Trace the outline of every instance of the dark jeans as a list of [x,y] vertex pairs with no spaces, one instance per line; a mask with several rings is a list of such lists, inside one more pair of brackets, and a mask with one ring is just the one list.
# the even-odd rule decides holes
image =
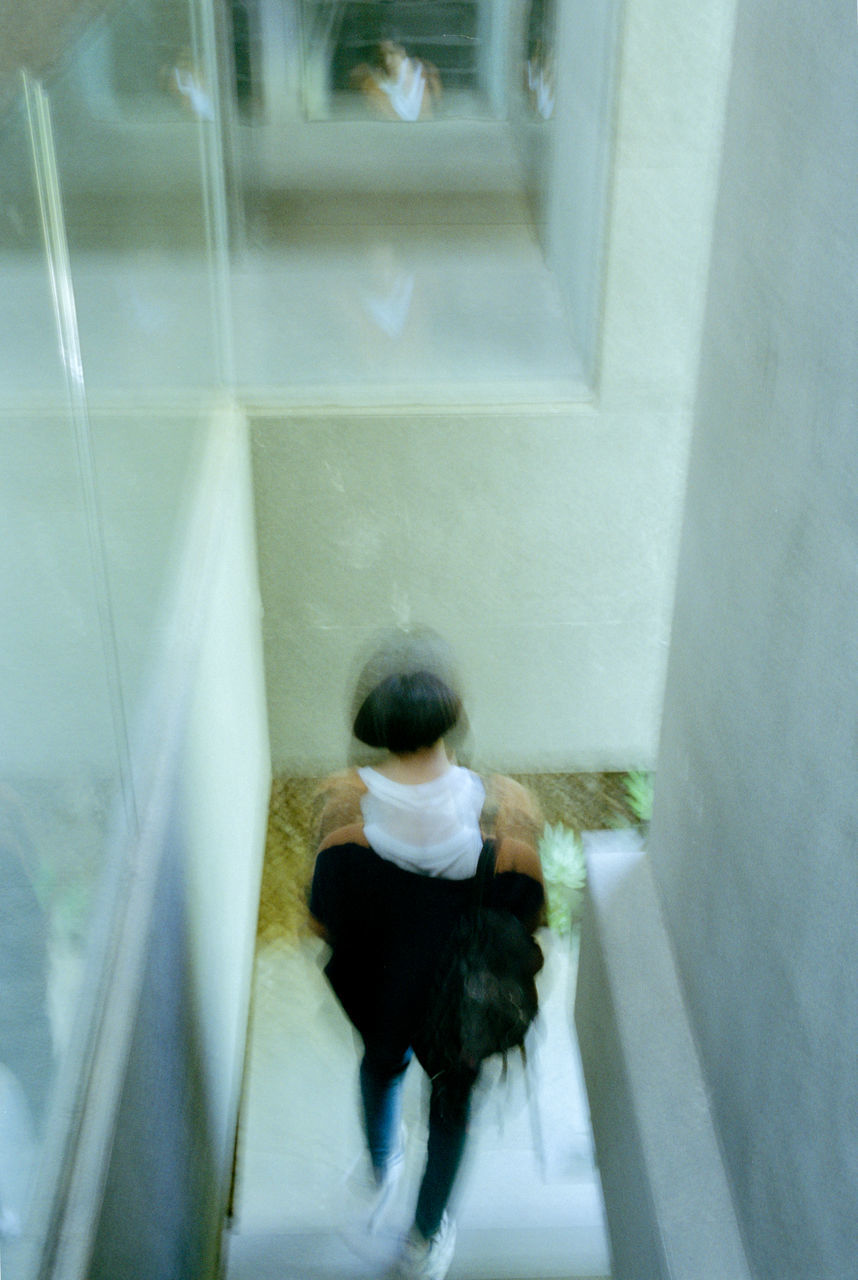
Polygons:
[[[471,1092],[477,1073],[473,1072],[462,1077],[452,1089],[449,1082],[433,1077],[431,1087],[427,1156],[415,1214],[415,1225],[424,1238],[429,1239],[438,1229],[449,1200],[462,1159],[467,1134]],[[400,1139],[402,1086],[413,1052],[409,1049],[402,1054],[391,1054],[367,1044],[360,1070],[360,1081],[366,1136],[372,1163],[377,1174],[382,1177],[388,1160],[396,1153]]]

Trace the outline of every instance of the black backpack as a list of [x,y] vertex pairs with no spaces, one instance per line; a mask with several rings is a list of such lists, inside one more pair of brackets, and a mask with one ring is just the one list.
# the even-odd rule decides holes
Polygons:
[[544,963],[540,947],[514,914],[485,905],[495,868],[494,841],[485,841],[479,860],[470,909],[460,918],[440,961],[429,996],[426,1013],[414,1047],[432,1077],[454,1093],[470,1086],[482,1060],[524,1046],[524,1038],[539,1008],[535,977]]

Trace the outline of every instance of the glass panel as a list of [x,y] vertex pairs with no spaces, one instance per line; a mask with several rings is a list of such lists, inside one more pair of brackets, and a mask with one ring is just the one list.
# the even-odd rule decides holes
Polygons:
[[12,105],[0,131],[0,244],[4,286],[0,293],[0,393],[4,405],[41,403],[51,405],[66,404],[66,388],[63,364],[59,361],[49,273],[46,268],[39,200],[35,183],[26,109],[22,96]]
[[157,711],[163,668],[183,639],[169,633],[169,622],[175,615],[177,582],[181,565],[182,546],[211,415],[96,413],[91,418],[92,447],[104,535],[105,570],[111,602],[112,636],[115,644],[121,694],[128,728],[131,769],[136,795],[144,802],[150,791],[150,771],[162,741],[163,725],[151,723]]
[[43,1243],[46,1210],[63,1156],[92,1021],[83,1008],[92,999],[99,897],[112,850],[124,845],[133,808],[122,764],[97,556],[98,524],[84,479],[86,465],[69,390],[75,375],[69,346],[60,343],[55,302],[66,284],[46,255],[43,234],[48,204],[38,196],[37,167],[44,178],[36,119],[22,97],[5,120],[0,146],[4,182],[0,205],[0,256],[16,323],[6,325],[0,374],[0,597],[3,601],[0,641],[0,990],[0,1236],[5,1276],[30,1275],[26,1257],[37,1255]]
[[158,667],[178,641],[166,627],[205,426],[202,417],[147,422],[111,419],[93,424],[93,451],[102,499],[100,528],[112,609],[106,636],[93,566],[90,521],[79,479],[79,461],[68,419],[6,414],[0,424],[0,586],[4,601],[0,677],[4,713],[0,727],[0,1134],[0,1235],[5,1277],[30,1276],[27,1248],[37,1255],[64,1153],[105,973],[105,928],[114,907],[114,875],[121,867],[128,834],[104,642],[115,643],[137,795],[146,796],[153,754],[162,739],[146,733],[148,700],[157,690]]
[[222,378],[221,316],[213,290],[210,253],[215,228],[208,181],[212,132],[216,129],[216,87],[192,7],[172,0],[137,0],[115,7],[86,31],[48,84],[61,189],[74,282],[81,346],[90,403],[132,395],[137,402],[186,391],[197,397]]
[[[91,554],[90,520],[80,484],[78,458],[68,418],[5,414],[0,425],[0,591],[4,602],[0,668],[0,797],[0,1090],[3,1133],[0,1142],[0,1211],[4,1233],[13,1239],[28,1228],[34,1175],[44,1141],[55,1149],[69,1120],[57,1095],[58,1082],[75,1078],[90,1030],[81,1018],[81,1000],[96,975],[87,975],[100,882],[109,863],[109,850],[123,842],[126,810],[115,733],[114,710],[106,673],[104,636]],[[4,1254],[4,1275],[16,1276],[14,1255]]]
[[[460,403],[579,399],[591,393],[611,119],[610,102],[618,0],[596,7],[553,0],[260,0],[242,7],[241,42],[233,22],[234,85],[250,86],[241,105],[250,126],[240,130],[245,220],[243,250],[235,263],[236,363],[238,381],[253,398],[310,403]],[[267,33],[277,33],[281,52],[275,64],[265,53]]]
[[[0,249],[8,314],[0,351],[0,597],[4,601],[0,656],[0,1110],[0,1243],[4,1278],[28,1280],[37,1273],[83,1103],[81,1094],[108,970],[112,922],[156,743],[145,725],[160,668],[179,638],[166,632],[189,509],[213,387],[227,376],[228,346],[222,300],[225,273],[213,271],[212,245],[225,249],[222,185],[212,104],[189,48],[205,44],[209,66],[214,44],[188,10],[154,2],[128,6],[87,32],[46,87],[49,114],[38,85],[6,115],[0,137]],[[86,387],[77,358],[78,333]],[[161,406],[142,413],[142,400]]]

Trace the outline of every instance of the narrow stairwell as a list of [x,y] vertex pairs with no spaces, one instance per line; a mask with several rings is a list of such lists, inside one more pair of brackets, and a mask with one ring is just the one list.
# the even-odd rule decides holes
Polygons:
[[[413,1064],[407,1080],[404,1113],[408,1131],[405,1174],[387,1215],[374,1236],[366,1230],[367,1206],[360,1193],[363,1153],[356,1094],[357,1047],[350,1028],[329,991],[321,971],[322,944],[310,940],[261,946],[256,965],[254,1008],[238,1157],[235,1218],[225,1244],[226,1280],[354,1280],[382,1276],[409,1221],[424,1152],[421,1112],[422,1072]],[[573,947],[545,934],[546,965],[541,978],[542,1013],[530,1041],[527,1066],[511,1060],[505,1078],[498,1063],[489,1065],[475,1108],[471,1145],[454,1210],[458,1225],[457,1250],[448,1280],[573,1280],[608,1277],[610,1268],[599,1177],[594,1165],[587,1104],[571,1018],[576,959]]]

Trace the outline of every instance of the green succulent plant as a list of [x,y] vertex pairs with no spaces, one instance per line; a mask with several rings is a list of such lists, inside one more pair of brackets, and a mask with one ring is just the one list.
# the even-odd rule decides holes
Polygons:
[[643,771],[630,771],[625,778],[625,788],[629,806],[640,824],[649,823],[652,816],[654,788],[654,776],[651,772]]
[[547,924],[559,936],[568,936],[580,919],[583,902],[583,892],[586,880],[586,867],[581,841],[575,832],[560,823],[554,825],[546,824],[540,842],[539,849],[546,889]]

